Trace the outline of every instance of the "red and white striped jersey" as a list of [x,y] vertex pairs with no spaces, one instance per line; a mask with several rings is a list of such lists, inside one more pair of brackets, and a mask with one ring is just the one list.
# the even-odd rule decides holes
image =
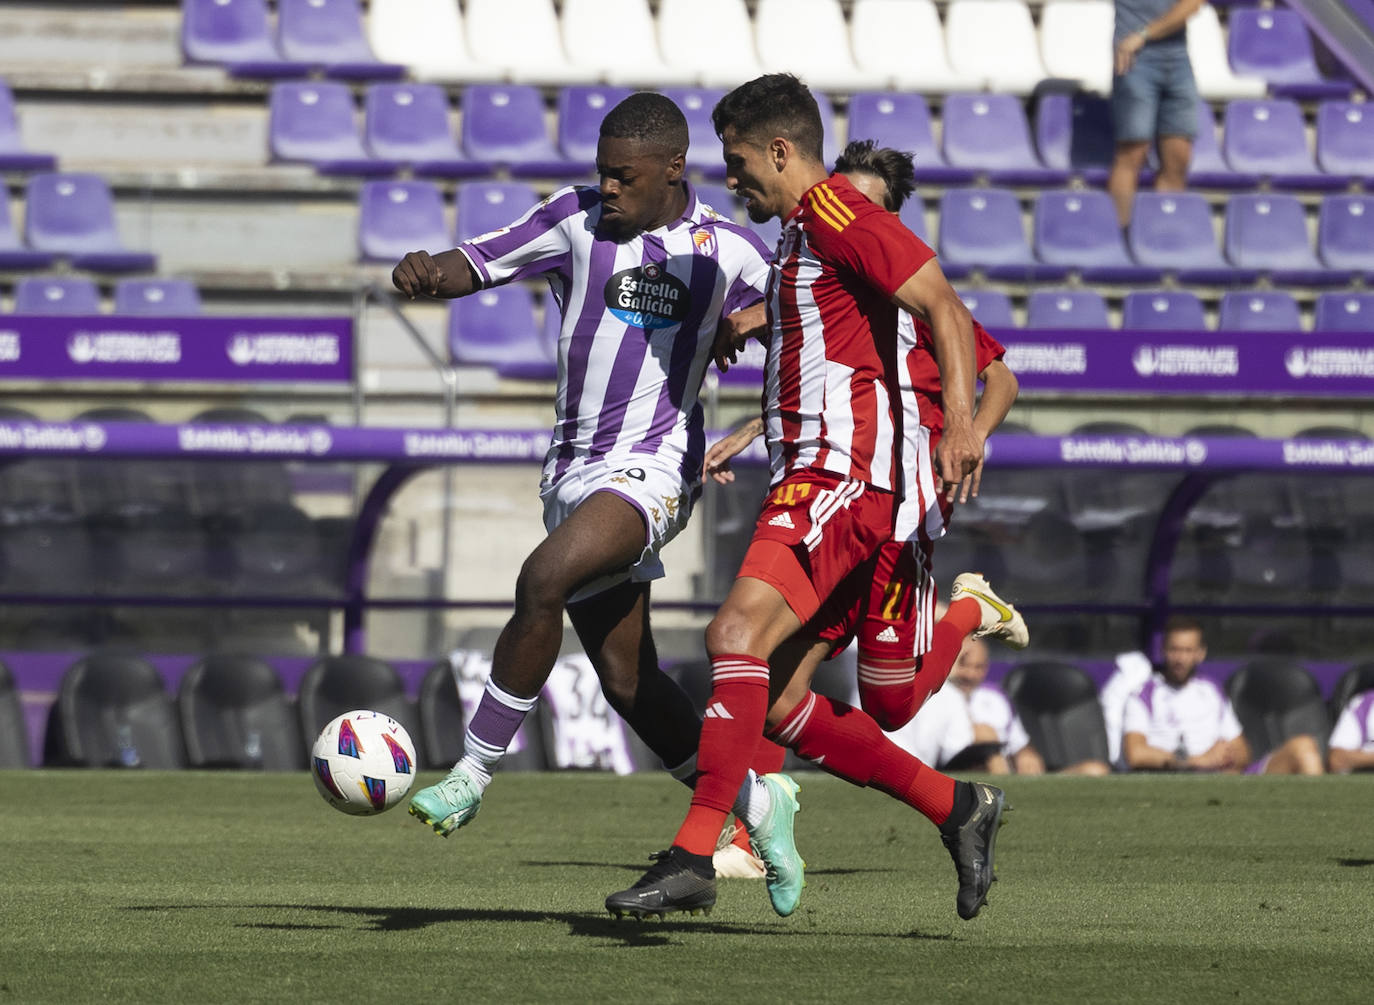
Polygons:
[[890,298],[935,253],[890,214],[864,197],[840,174],[809,188],[796,209],[785,219],[766,292],[771,330],[766,363],[763,408],[773,484],[806,467],[818,468],[889,491],[901,491],[896,450],[900,419],[893,416],[893,401],[898,387],[896,337],[897,309]]

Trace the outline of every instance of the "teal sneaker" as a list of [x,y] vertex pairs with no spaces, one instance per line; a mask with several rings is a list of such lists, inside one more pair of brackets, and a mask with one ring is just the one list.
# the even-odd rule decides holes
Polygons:
[[442,781],[419,791],[410,801],[409,813],[433,828],[436,833],[446,837],[473,819],[480,808],[482,792],[479,786],[467,771],[456,765]]
[[796,797],[801,787],[789,776],[778,772],[763,776],[770,793],[771,807],[764,821],[749,833],[752,847],[765,866],[765,881],[772,906],[779,916],[785,917],[793,913],[798,905],[805,882],[804,876],[805,864],[796,849],[794,837],[794,818],[800,807]]

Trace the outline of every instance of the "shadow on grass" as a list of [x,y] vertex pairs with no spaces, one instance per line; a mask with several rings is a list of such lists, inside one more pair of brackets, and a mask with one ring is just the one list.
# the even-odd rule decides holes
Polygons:
[[1374,866],[1374,858],[1337,858],[1336,861],[1338,865],[1345,867],[1350,867],[1354,868]]
[[[608,864],[604,862],[557,860],[526,860],[521,863],[525,867],[546,868],[590,868],[605,869],[612,868],[634,873],[642,873],[651,867],[652,861],[646,858],[645,864]],[[896,870],[879,868],[831,868],[829,869],[807,869],[805,874],[809,877],[857,875],[867,873],[888,873]]]

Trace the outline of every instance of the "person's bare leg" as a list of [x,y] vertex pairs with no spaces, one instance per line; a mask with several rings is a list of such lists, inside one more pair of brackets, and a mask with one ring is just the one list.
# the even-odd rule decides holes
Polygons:
[[1312,735],[1300,735],[1292,737],[1271,754],[1264,770],[1265,774],[1319,775],[1325,773],[1319,745]]
[[1119,223],[1124,229],[1130,222],[1140,173],[1145,163],[1149,147],[1148,141],[1118,143],[1108,178],[1107,189],[1117,209]]
[[1188,172],[1191,161],[1193,144],[1191,138],[1184,136],[1163,136],[1158,141],[1160,156],[1160,169],[1156,177],[1154,186],[1157,191],[1183,191],[1186,187]]

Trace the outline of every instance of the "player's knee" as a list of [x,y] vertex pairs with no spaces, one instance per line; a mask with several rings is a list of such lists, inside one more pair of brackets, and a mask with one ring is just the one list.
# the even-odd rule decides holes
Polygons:
[[536,614],[556,611],[560,615],[569,589],[555,571],[546,567],[532,555],[522,566],[515,587],[515,605],[518,612],[525,614]]
[[1305,734],[1294,737],[1287,742],[1295,765],[1296,773],[1308,775],[1323,774],[1323,765],[1320,747],[1315,737]]
[[755,640],[755,630],[751,621],[741,613],[723,607],[712,620],[706,630],[706,647],[709,655],[749,653]]

